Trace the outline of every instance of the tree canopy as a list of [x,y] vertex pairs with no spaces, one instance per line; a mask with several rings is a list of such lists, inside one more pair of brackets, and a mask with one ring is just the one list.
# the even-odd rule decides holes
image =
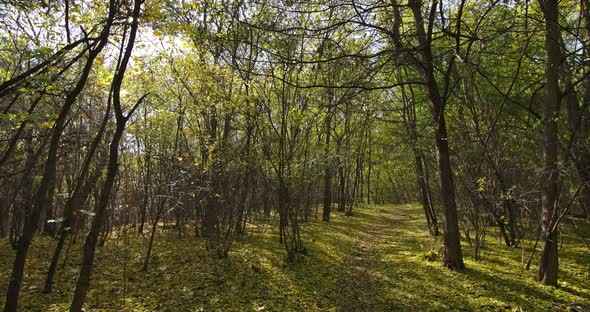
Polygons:
[[[399,204],[416,204],[408,213],[420,211],[421,229],[434,244],[425,258],[443,263],[441,269],[470,275],[469,261],[483,261],[495,236],[501,242],[495,246],[521,255],[521,269],[539,265],[535,278],[543,284],[561,288],[570,276],[560,276],[560,246],[582,244],[579,267],[590,269],[587,238],[590,219],[590,6],[589,0],[488,1],[354,0],[275,1],[271,0],[66,0],[56,1],[0,0],[0,223],[0,248],[12,249],[6,275],[4,311],[16,311],[23,287],[28,287],[27,274],[37,240],[48,245],[41,291],[51,293],[69,257],[77,257],[75,289],[68,298],[70,311],[82,311],[96,274],[95,259],[113,242],[141,245],[139,268],[144,275],[158,267],[159,241],[171,239],[166,233],[175,233],[179,242],[188,237],[214,262],[230,258],[246,239],[270,228],[282,250],[287,267],[309,262],[321,239],[310,240],[306,229],[324,236],[339,235],[330,227],[335,218],[349,218],[344,229],[373,220],[380,232],[389,233],[394,224],[375,217],[389,213],[399,217]],[[360,238],[371,240],[381,235],[362,225]],[[128,249],[124,249],[124,281],[128,281]]]

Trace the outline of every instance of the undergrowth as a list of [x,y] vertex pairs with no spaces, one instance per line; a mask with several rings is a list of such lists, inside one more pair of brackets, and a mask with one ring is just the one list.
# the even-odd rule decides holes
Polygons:
[[[252,228],[249,235],[237,242],[227,259],[216,259],[206,252],[202,240],[188,236],[178,239],[176,232],[165,230],[158,233],[148,271],[141,272],[148,237],[139,237],[130,230],[128,241],[114,235],[99,249],[85,311],[396,311],[461,310],[465,311],[500,310],[525,311],[568,310],[575,304],[590,306],[589,254],[581,239],[565,224],[562,238],[564,242],[560,250],[560,279],[558,288],[543,286],[534,280],[535,261],[528,272],[522,268],[531,250],[505,247],[500,240],[492,236],[488,237],[481,261],[474,261],[468,244],[463,245],[467,270],[461,274],[442,268],[442,239],[429,236],[420,208],[414,205],[397,205],[358,207],[352,217],[334,213],[331,223],[312,222],[303,226],[302,231],[308,252],[295,264],[286,264],[284,249],[278,242],[277,232],[270,228],[263,230]],[[26,275],[19,304],[22,311],[66,311],[71,301],[80,262],[80,244],[75,244],[64,266],[60,265],[52,294],[40,293],[55,242],[48,238],[36,238],[27,260]],[[5,300],[6,287],[14,254],[8,241],[0,240],[0,303]],[[583,236],[590,237],[590,226],[580,224]]]

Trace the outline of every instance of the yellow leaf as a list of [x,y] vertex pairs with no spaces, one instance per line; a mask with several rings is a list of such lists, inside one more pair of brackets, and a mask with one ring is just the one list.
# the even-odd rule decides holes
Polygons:
[[52,128],[54,126],[55,122],[56,121],[47,121],[40,124],[40,126],[44,128]]

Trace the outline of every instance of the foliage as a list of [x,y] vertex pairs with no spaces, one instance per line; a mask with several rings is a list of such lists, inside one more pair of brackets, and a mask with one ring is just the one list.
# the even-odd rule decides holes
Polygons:
[[[585,297],[587,281],[575,274],[584,270],[586,251],[578,240],[588,229],[582,224],[575,236],[569,221],[581,216],[590,221],[590,44],[590,1],[460,1],[368,0],[364,1],[82,0],[52,1],[0,0],[0,170],[0,234],[2,258],[0,277],[9,282],[6,310],[15,311],[25,263],[28,267],[21,307],[65,310],[79,265],[76,311],[82,309],[86,278],[92,270],[95,288],[86,303],[90,309],[197,309],[312,310],[408,310],[413,304],[425,309],[546,309],[550,300],[562,306]],[[563,282],[556,291],[536,285],[520,267],[538,264],[535,250],[558,246]],[[436,268],[442,260],[449,269],[464,270],[463,255],[469,268],[462,276]],[[51,281],[65,252],[67,264],[55,274],[56,290],[52,292]],[[43,296],[33,297],[48,266]],[[552,248],[552,267],[557,273],[558,250]],[[108,265],[125,258],[124,280],[120,266]],[[93,268],[93,253],[98,243],[98,264]],[[546,13],[559,11],[557,24]],[[420,218],[415,202],[421,202],[424,215]]]
[[[476,262],[469,255],[466,260],[469,269],[463,274],[440,269],[440,263],[423,258],[425,253],[438,252],[443,242],[428,235],[419,207],[414,205],[359,206],[354,217],[335,214],[330,224],[312,222],[304,226],[304,235],[309,250],[298,264],[285,265],[283,249],[278,242],[276,228],[261,223],[252,229],[252,234],[239,241],[227,259],[214,259],[204,252],[203,241],[189,236],[179,239],[172,230],[161,230],[156,241],[152,265],[147,273],[140,272],[146,239],[118,229],[98,252],[97,272],[94,277],[86,311],[117,311],[125,309],[136,311],[317,311],[358,310],[384,311],[401,310],[511,310],[515,311],[566,310],[574,303],[589,305],[590,284],[586,276],[588,262],[582,242],[568,221],[563,227],[563,235],[569,243],[561,247],[560,288],[539,285],[531,272],[523,270],[523,259],[530,251],[531,242],[525,242],[522,248],[506,248],[498,238],[489,239],[482,260]],[[51,239],[38,239],[27,263],[27,271],[21,304],[23,310],[67,311],[79,257],[74,252],[66,260],[52,294],[40,294],[37,287],[43,279]],[[5,278],[12,252],[6,240],[2,240],[0,277]],[[584,224],[581,229],[586,236],[590,233],[590,227]],[[126,273],[122,272],[127,259]],[[71,250],[79,248],[77,242]]]

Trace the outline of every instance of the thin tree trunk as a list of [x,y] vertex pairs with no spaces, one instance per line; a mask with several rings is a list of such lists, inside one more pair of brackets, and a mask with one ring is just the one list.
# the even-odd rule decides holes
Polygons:
[[111,0],[111,3],[106,24],[102,31],[99,44],[90,52],[79,79],[73,90],[69,92],[57,118],[52,132],[48,154],[42,180],[41,180],[35,196],[35,200],[26,217],[23,235],[18,243],[17,253],[14,261],[11,275],[6,295],[5,312],[16,312],[18,300],[23,277],[25,261],[29,247],[37,230],[40,217],[47,203],[47,196],[51,193],[49,189],[56,174],[57,155],[61,136],[65,128],[66,123],[66,119],[72,106],[83,89],[93,66],[94,61],[106,44],[108,39],[115,12],[114,7],[115,0]]
[[346,179],[344,171],[344,162],[342,161],[342,157],[340,157],[338,170],[339,178],[339,185],[338,183],[339,190],[339,194],[338,211],[344,211],[346,206],[346,196],[345,192],[346,188]]
[[152,229],[151,231],[150,238],[146,255],[142,269],[143,272],[147,271],[149,262],[151,255],[154,240],[158,222],[160,221],[160,218],[166,201],[166,197],[164,197],[159,204],[158,209],[157,208],[155,219],[152,225]]
[[327,109],[326,115],[325,126],[326,127],[325,132],[326,137],[325,140],[325,146],[324,157],[325,164],[324,187],[324,197],[322,215],[322,221],[326,223],[330,221],[330,217],[332,201],[332,192],[331,187],[332,175],[331,164],[329,160],[330,145],[331,129],[331,105],[329,105]]
[[247,198],[251,188],[251,178],[253,169],[252,168],[253,164],[252,163],[250,153],[253,128],[252,122],[249,118],[249,124],[246,133],[246,144],[244,152],[244,157],[246,160],[247,167],[245,172],[242,178],[242,193],[240,196],[235,226],[236,235],[240,235],[244,234],[245,227],[242,226],[244,217],[245,205]]
[[557,202],[559,191],[559,174],[557,162],[558,152],[558,130],[557,119],[559,111],[560,101],[559,86],[558,82],[560,59],[558,12],[558,0],[553,0],[540,1],[545,21],[545,44],[546,60],[544,93],[545,97],[544,110],[543,160],[542,195],[542,241],[541,256],[538,274],[539,281],[546,285],[557,286],[558,272],[558,237],[555,229],[557,217]]
[[434,212],[433,206],[429,194],[429,187],[427,183],[425,178],[425,174],[423,164],[423,160],[419,152],[415,148],[414,153],[415,155],[416,171],[418,178],[418,184],[420,192],[420,196],[430,234],[434,236],[439,236],[439,231],[436,216]]
[[[147,151],[145,157],[146,172],[145,174],[143,190],[143,196],[141,205],[140,218],[140,224],[138,229],[138,233],[142,235],[143,231],[147,216],[147,211],[149,200],[149,194],[151,182],[151,152],[150,154],[151,148],[146,146]],[[146,143],[147,145],[147,140]]]
[[124,129],[124,125],[117,125],[117,129],[111,142],[110,147],[110,153],[106,179],[101,191],[99,202],[90,230],[86,238],[83,250],[83,257],[82,264],[77,283],[70,311],[75,312],[81,311],[90,284],[90,280],[96,247],[102,225],[106,217],[106,211],[110,197],[112,188],[114,184],[118,166],[118,151],[119,143]]
[[367,177],[366,181],[367,185],[367,194],[366,200],[367,198],[367,204],[370,205],[371,201],[371,181],[372,161],[372,150],[371,133],[370,129],[367,129],[367,134],[368,154],[368,161]]
[[92,159],[98,147],[106,129],[110,113],[110,104],[107,108],[98,133],[92,143],[88,152],[80,173],[78,177],[73,191],[64,208],[63,222],[59,230],[58,236],[58,240],[46,278],[44,288],[44,293],[49,293],[52,291],[53,281],[57,266],[66,238],[72,229],[74,214],[75,209],[81,208],[88,197],[92,189],[100,177],[102,169],[105,161],[101,161],[101,165],[87,181],[84,181],[90,169]]
[[[72,302],[70,309],[71,312],[80,312],[90,285],[90,278],[92,271],[96,246],[102,225],[106,217],[106,212],[117,173],[119,153],[119,144],[123,134],[127,122],[135,110],[145,98],[145,96],[139,99],[135,105],[130,111],[127,116],[123,115],[120,97],[120,93],[121,87],[127,67],[134,45],[138,27],[142,0],[134,0],[133,19],[127,45],[119,67],[113,78],[113,106],[115,110],[116,124],[116,129],[110,144],[109,151],[109,160],[106,178],[101,191],[94,219],[84,245],[82,264]],[[114,11],[115,7],[114,1],[111,1],[111,5],[110,9]]]

